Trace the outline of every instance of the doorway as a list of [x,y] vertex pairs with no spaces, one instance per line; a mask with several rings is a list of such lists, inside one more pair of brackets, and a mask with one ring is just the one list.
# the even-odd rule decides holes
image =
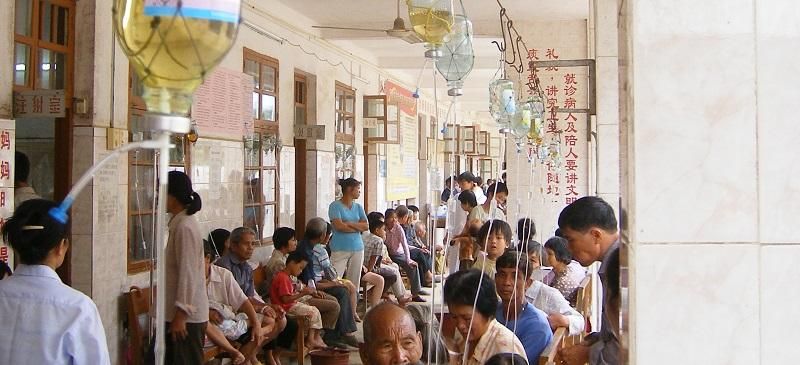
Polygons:
[[[24,116],[16,118],[16,150],[27,155],[31,167],[28,182],[41,198],[58,201],[65,197],[71,187],[72,129],[71,102],[73,95],[73,84],[75,12],[75,0],[44,0],[38,1],[16,0],[15,10],[14,59],[14,85],[12,90],[16,93],[43,90],[63,90],[66,113],[62,116]],[[63,265],[57,271],[63,282],[70,286],[71,278],[69,250]]]

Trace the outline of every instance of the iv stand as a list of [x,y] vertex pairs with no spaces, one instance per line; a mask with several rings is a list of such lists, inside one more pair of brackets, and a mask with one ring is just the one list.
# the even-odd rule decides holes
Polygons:
[[[167,185],[169,166],[169,150],[175,146],[170,143],[171,134],[184,134],[189,133],[191,126],[191,120],[185,117],[151,113],[147,113],[142,121],[132,126],[132,130],[139,131],[149,131],[155,133],[155,139],[127,144],[115,150],[84,173],[60,205],[49,212],[52,217],[63,224],[68,222],[67,212],[77,197],[99,170],[110,161],[129,151],[137,149],[150,149],[159,151],[158,179],[159,183],[157,192],[158,200],[156,207],[156,259],[157,283],[155,288],[164,288],[165,280],[165,260],[167,216],[166,205]],[[156,294],[156,344],[155,348],[156,364],[163,364],[165,356],[165,332],[163,327],[165,323],[165,298],[162,292]]]

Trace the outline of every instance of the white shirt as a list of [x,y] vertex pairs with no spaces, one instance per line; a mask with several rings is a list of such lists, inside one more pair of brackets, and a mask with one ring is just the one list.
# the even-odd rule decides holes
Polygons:
[[207,285],[207,290],[209,301],[220,303],[231,307],[233,312],[237,312],[248,298],[236,281],[232,273],[228,270],[222,267],[215,265],[210,265],[209,279]]
[[[528,360],[526,354],[524,347],[520,341],[514,333],[496,320],[492,319],[486,331],[481,337],[476,345],[471,358],[467,359],[466,365],[482,365],[491,357],[496,354],[503,353],[515,353]],[[463,360],[465,345],[464,339],[460,332],[456,330],[450,350],[456,354],[451,355],[451,364],[462,364]]]
[[458,200],[458,193],[448,201],[447,210],[448,217],[447,218],[447,231],[448,235],[451,239],[462,232],[466,223],[468,214],[461,208],[461,204]]
[[585,324],[585,320],[583,316],[572,307],[559,290],[543,284],[541,281],[534,280],[532,285],[526,292],[527,301],[547,314],[558,313],[567,317],[569,321],[569,335],[575,335],[580,333],[584,330]]
[[42,265],[19,265],[13,276],[0,281],[0,316],[3,322],[3,329],[0,333],[0,364],[13,364],[17,365],[32,364],[110,364],[109,353],[103,326],[97,308],[91,299],[82,293],[63,284],[53,269]]
[[34,199],[42,199],[35,191],[32,187],[18,187],[20,188],[15,188],[14,193],[14,205],[15,209],[19,207],[23,202]]

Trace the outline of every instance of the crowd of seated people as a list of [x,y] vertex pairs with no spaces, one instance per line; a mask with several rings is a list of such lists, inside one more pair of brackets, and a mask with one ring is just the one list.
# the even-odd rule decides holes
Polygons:
[[[559,220],[560,232],[542,245],[536,241],[534,221],[524,218],[517,222],[516,241],[504,211],[508,190],[503,182],[492,182],[484,196],[469,173],[458,177],[462,191],[453,190],[451,198],[460,202],[464,220],[457,234],[449,234],[440,245],[429,238],[425,222],[420,220],[418,207],[400,205],[387,211],[366,213],[356,201],[360,195],[360,183],[351,178],[341,182],[344,197],[331,204],[328,219],[316,217],[306,222],[304,232],[281,226],[272,231],[272,255],[258,263],[253,259],[259,236],[253,228],[215,229],[203,240],[195,214],[202,206],[185,173],[172,172],[168,186],[168,210],[172,215],[167,255],[167,307],[168,359],[175,364],[202,363],[203,336],[229,354],[234,364],[280,364],[281,353],[299,345],[294,341],[300,333],[308,350],[334,347],[359,352],[364,364],[416,363],[434,353],[467,364],[536,362],[560,327],[570,335],[581,334],[587,321],[574,307],[577,289],[586,274],[585,265],[602,261],[601,280],[614,280],[618,237],[611,207],[599,198],[583,198],[564,209]],[[35,200],[21,207],[3,229],[4,238],[23,256],[23,273],[44,265],[35,275],[50,277],[66,250],[62,232],[49,227],[55,223],[40,218],[47,201]],[[559,353],[563,364],[612,364],[618,347],[614,325],[602,326],[605,331]],[[449,273],[443,283],[443,295],[450,322],[440,324],[425,305],[428,288],[443,278],[435,273]],[[605,323],[618,308],[618,293],[611,291],[605,304],[611,315],[602,314]],[[0,282],[0,297],[8,295],[6,288],[22,280],[11,274]],[[42,242],[36,256],[25,253],[33,236]],[[443,262],[448,250],[458,251],[460,259],[452,269],[452,261]],[[94,352],[91,363],[108,363],[107,352]],[[20,308],[8,304],[0,305],[0,315],[15,313]],[[86,337],[95,336],[102,326],[88,326]],[[93,309],[75,294],[75,307]],[[544,260],[553,268],[547,276],[540,271]],[[354,336],[363,321],[363,343]],[[358,315],[362,294],[365,318]],[[580,210],[596,210],[598,214],[582,214]]]

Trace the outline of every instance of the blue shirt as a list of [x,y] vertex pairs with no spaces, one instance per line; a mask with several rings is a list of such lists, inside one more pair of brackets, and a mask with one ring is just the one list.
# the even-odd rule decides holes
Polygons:
[[298,245],[297,251],[301,252],[307,258],[308,262],[298,279],[307,284],[312,280],[316,283],[322,280],[335,280],[338,276],[335,269],[332,265],[331,261],[325,246],[320,243],[313,244],[309,241],[304,239]]
[[[338,200],[330,204],[329,209],[329,217],[331,221],[339,219],[343,222],[353,222],[355,223],[368,220],[364,210],[359,203],[353,202],[349,209]],[[341,232],[337,230],[334,224],[333,232],[333,236],[331,240],[330,245],[332,251],[344,251],[353,252],[362,251],[364,247],[360,232]]]
[[254,284],[254,277],[252,268],[247,261],[243,261],[236,258],[232,253],[228,252],[214,263],[216,265],[228,269],[232,274],[242,290],[248,297],[252,297],[256,296]]
[[547,320],[546,314],[529,303],[526,302],[522,310],[518,315],[516,321],[509,321],[505,319],[505,310],[502,305],[497,309],[496,320],[507,328],[514,332],[524,347],[528,359],[538,359],[543,350],[547,347],[552,338],[552,331]]
[[0,334],[0,364],[95,364],[102,365],[111,364],[103,325],[98,311],[93,301],[82,293],[63,284],[53,269],[43,265],[19,265],[14,275],[0,281],[0,316],[4,327]]

